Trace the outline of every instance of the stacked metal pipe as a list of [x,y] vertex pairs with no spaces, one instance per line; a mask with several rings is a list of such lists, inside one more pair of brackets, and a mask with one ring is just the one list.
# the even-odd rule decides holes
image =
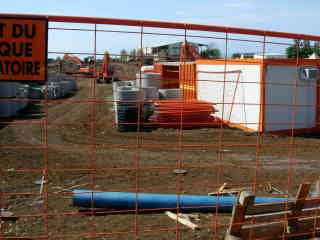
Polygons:
[[25,84],[14,82],[0,82],[0,117],[5,118],[9,117],[13,117],[19,114],[28,104],[28,98],[29,86]]

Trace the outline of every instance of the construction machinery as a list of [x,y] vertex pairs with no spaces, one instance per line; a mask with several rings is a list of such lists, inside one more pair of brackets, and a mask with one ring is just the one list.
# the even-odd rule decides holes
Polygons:
[[63,60],[68,62],[72,62],[79,66],[80,67],[84,66],[83,65],[83,61],[79,58],[76,56],[69,54],[65,54],[64,53]]
[[108,52],[106,51],[105,50],[102,65],[100,69],[98,70],[97,71],[97,82],[100,83],[110,83],[114,81],[114,72],[110,64],[110,57]]
[[77,73],[89,75],[98,77],[97,78],[97,82],[100,83],[111,83],[114,79],[113,73],[114,74],[112,67],[110,65],[110,59],[109,52],[105,51],[101,67],[96,66],[94,57],[89,57],[87,63],[83,62],[81,59],[76,56],[69,54],[65,54],[63,58],[64,61],[68,63],[72,63],[76,65],[76,70],[74,69],[71,71],[66,71],[72,73]]
[[70,73],[70,74],[79,72],[81,68],[82,68],[84,63],[81,60],[81,59],[76,56],[69,54],[64,54],[63,59],[63,60],[59,62],[60,68],[60,72]]
[[94,57],[90,56],[86,62],[86,64],[84,64],[80,67],[79,72],[79,73],[89,75],[94,75],[95,71],[95,64]]
[[63,58],[64,66],[63,70],[67,73],[77,73],[88,74],[93,75],[94,71],[94,62],[91,57],[90,59],[89,57],[88,63],[86,63],[76,56],[71,54],[64,54]]

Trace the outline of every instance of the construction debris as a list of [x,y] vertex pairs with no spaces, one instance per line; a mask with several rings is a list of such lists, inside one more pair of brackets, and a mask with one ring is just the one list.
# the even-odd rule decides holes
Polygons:
[[74,93],[77,89],[77,84],[74,78],[71,76],[64,74],[49,74],[47,79],[47,83],[43,85],[34,85],[30,86],[29,97],[31,99],[57,99],[65,97],[69,94]]
[[269,193],[275,193],[273,192],[284,195],[286,193],[284,192],[272,185],[272,183],[268,182],[265,187],[265,191]]
[[264,238],[273,239],[289,239],[292,237],[300,237],[294,239],[308,239],[305,237],[310,237],[319,234],[319,217],[317,213],[319,205],[319,200],[316,198],[307,198],[310,188],[310,183],[301,184],[295,199],[276,203],[255,204],[256,197],[249,192],[242,192],[233,208],[232,216],[228,230],[225,239],[260,239]]
[[177,175],[185,175],[189,172],[187,170],[183,169],[175,169],[173,172]]
[[29,102],[28,100],[29,86],[25,84],[13,82],[6,82],[6,81],[0,83],[0,117],[6,118],[11,117],[13,117],[17,115],[27,106]]
[[199,226],[191,221],[190,217],[186,214],[178,214],[178,215],[172,212],[168,211],[166,211],[165,214],[170,218],[176,221],[177,221],[187,227],[193,230],[193,231],[199,229]]
[[229,187],[227,183],[225,183],[215,192],[211,192],[207,194],[210,196],[216,196],[233,195],[239,195],[241,192],[249,190],[250,189],[242,187],[238,188],[233,188]]

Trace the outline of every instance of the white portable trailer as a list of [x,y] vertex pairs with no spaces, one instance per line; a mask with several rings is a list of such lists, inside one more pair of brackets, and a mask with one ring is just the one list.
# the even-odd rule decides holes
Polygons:
[[318,87],[320,59],[256,59],[229,59],[227,60],[200,60],[196,61],[196,86],[198,99],[213,102],[219,111],[216,115],[224,122],[232,127],[237,127],[250,132],[289,132],[293,129],[295,133],[300,132],[307,132],[317,130],[320,118],[319,113],[319,89]]

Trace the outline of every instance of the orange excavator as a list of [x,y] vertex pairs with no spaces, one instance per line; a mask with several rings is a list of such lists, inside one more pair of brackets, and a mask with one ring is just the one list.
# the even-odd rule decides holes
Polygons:
[[114,80],[113,71],[110,65],[110,59],[109,52],[105,51],[103,59],[102,66],[95,71],[95,62],[93,58],[94,57],[89,58],[88,64],[85,64],[81,59],[76,56],[69,54],[65,54],[63,58],[64,61],[68,62],[72,62],[78,66],[78,73],[89,75],[95,75],[96,73],[98,83],[110,83]]
[[105,51],[103,59],[102,66],[97,72],[97,82],[100,83],[110,83],[114,81],[114,73],[112,68],[110,64],[110,57],[108,52],[106,51]]
[[72,62],[79,66],[80,67],[84,66],[83,65],[83,61],[82,63],[81,59],[76,56],[69,54],[64,54],[63,59],[63,60],[68,62]]
[[80,73],[88,75],[94,75],[94,69],[95,69],[94,65],[94,61],[93,57],[89,57],[88,63],[86,64],[84,64],[80,67],[79,72]]
[[[87,67],[86,65],[80,58],[74,55],[68,54],[64,54],[63,59],[63,61],[68,62],[75,63],[73,64],[77,65],[77,69],[78,73],[88,74],[92,74],[93,68],[90,66],[92,65],[89,61],[89,65]],[[73,72],[74,74],[74,71]]]

